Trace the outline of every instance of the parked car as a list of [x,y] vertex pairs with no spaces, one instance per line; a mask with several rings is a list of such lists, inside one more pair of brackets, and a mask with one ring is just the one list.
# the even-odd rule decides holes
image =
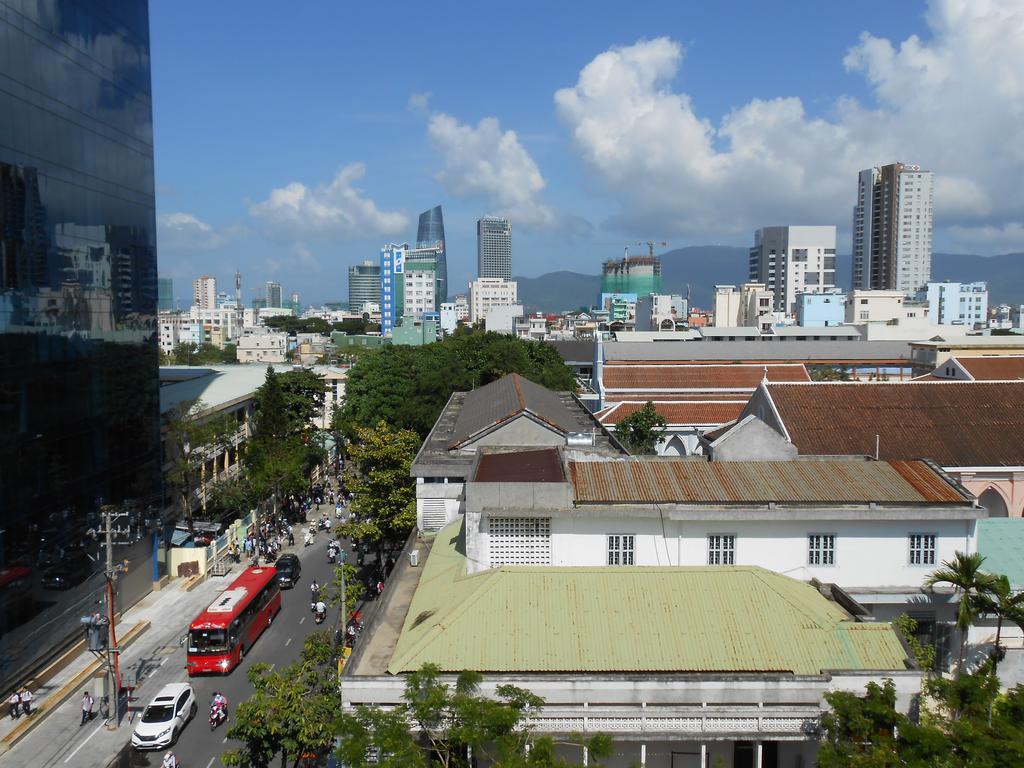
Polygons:
[[164,686],[150,702],[143,712],[133,732],[131,742],[133,747],[139,750],[165,748],[175,743],[183,729],[196,713],[198,707],[194,691],[191,685],[186,683],[175,683]]
[[294,554],[289,553],[280,556],[275,564],[278,582],[282,588],[291,587],[298,581],[301,571],[301,560]]

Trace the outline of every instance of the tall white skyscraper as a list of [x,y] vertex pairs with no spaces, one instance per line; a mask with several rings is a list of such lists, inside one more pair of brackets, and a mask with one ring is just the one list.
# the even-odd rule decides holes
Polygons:
[[204,275],[198,278],[193,281],[193,306],[203,309],[215,309],[217,306],[217,285],[216,278]]
[[836,228],[832,226],[771,226],[756,230],[754,247],[750,250],[749,275],[750,282],[763,283],[774,296],[774,309],[789,314],[795,313],[796,293],[819,293],[831,290],[835,287],[836,247]]
[[499,278],[505,280],[512,280],[512,250],[510,221],[504,218],[484,217],[477,221],[478,247],[478,278]]
[[853,218],[853,265],[852,288],[864,290],[898,290],[911,297],[927,285],[931,275],[932,237],[933,174],[915,165],[895,163],[861,171],[858,180],[858,192]]

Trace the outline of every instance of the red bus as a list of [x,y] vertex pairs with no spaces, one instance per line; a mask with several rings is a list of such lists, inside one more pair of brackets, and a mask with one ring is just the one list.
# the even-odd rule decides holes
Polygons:
[[249,567],[211,605],[194,619],[190,626],[188,638],[187,669],[189,676],[204,673],[228,673],[236,666],[281,609],[281,595],[274,567]]

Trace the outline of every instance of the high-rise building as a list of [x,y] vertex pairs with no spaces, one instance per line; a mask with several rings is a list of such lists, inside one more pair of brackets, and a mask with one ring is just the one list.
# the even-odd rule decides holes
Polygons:
[[606,260],[602,266],[601,291],[597,299],[598,308],[607,309],[609,301],[622,300],[635,304],[639,296],[662,293],[661,260],[656,256],[627,256],[623,258]]
[[280,283],[270,281],[266,281],[266,295],[267,307],[279,308],[283,307],[282,287]]
[[439,205],[419,215],[416,248],[440,246],[440,255],[437,265],[438,292],[442,302],[448,299],[448,279],[446,257],[446,244],[443,217],[441,206]]
[[931,274],[932,238],[933,172],[921,170],[920,166],[896,163],[861,171],[858,178],[858,193],[853,215],[853,263],[852,286],[854,290],[899,290],[909,297],[914,295],[929,283]]
[[478,278],[500,278],[506,280],[512,280],[512,255],[511,226],[508,219],[485,217],[477,221]]
[[469,319],[473,324],[486,320],[489,309],[494,306],[513,306],[518,304],[518,287],[517,282],[503,280],[499,278],[481,278],[469,283]]
[[921,297],[928,302],[928,319],[932,325],[960,325],[975,326],[987,324],[988,318],[988,291],[986,282],[962,283],[946,281],[944,282],[929,282],[921,293]]
[[[94,535],[102,506],[111,505],[119,512],[113,560],[130,560],[131,569],[113,580],[117,610],[125,610],[152,589],[152,531],[161,528],[160,425],[156,321],[157,283],[148,5],[146,1],[33,3],[0,0],[0,241],[0,569],[0,686],[5,690],[81,632],[78,617],[94,613],[107,585],[99,566],[106,554]],[[62,567],[72,581],[68,590],[41,589],[48,569]]]
[[364,260],[360,264],[348,266],[348,294],[349,310],[353,312],[362,312],[365,304],[370,303],[376,304],[380,302],[381,296],[381,265],[370,260]]
[[217,283],[216,278],[204,275],[198,278],[193,281],[193,306],[203,309],[214,309],[217,305]]
[[404,271],[404,255],[409,246],[407,243],[399,244],[389,243],[382,247],[380,255],[380,296],[381,330],[382,335],[387,335],[393,332],[396,323],[400,318],[404,303],[401,278]]
[[157,282],[158,284],[158,296],[157,305],[158,311],[172,311],[174,308],[173,283],[173,279],[160,277]]
[[797,293],[819,293],[829,291],[835,288],[836,248],[836,228],[832,226],[772,226],[756,230],[755,244],[749,253],[749,281],[763,284],[774,294],[774,310],[788,314],[795,314]]

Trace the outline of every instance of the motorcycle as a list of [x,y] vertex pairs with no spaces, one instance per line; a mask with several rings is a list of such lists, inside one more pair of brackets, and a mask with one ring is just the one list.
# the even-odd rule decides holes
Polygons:
[[326,611],[314,611],[314,620],[317,625],[322,624],[326,618]]
[[329,564],[334,564],[336,560],[336,552],[333,548],[329,548],[327,555]]
[[319,525],[320,529],[324,530],[326,531],[330,529],[330,521],[325,515],[320,521]]
[[219,725],[227,719],[227,714],[226,707],[215,705],[211,705],[209,721],[211,731],[215,730]]

